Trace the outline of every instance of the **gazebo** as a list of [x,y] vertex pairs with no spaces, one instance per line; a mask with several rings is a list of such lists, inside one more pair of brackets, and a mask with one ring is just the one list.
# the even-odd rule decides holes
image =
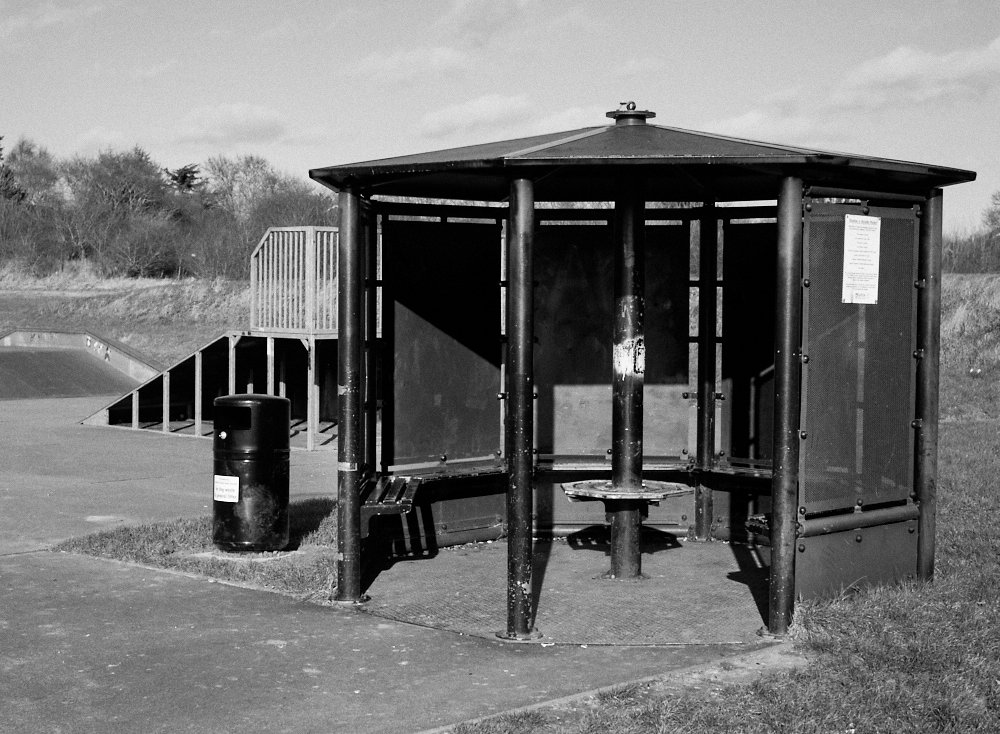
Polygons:
[[786,632],[796,598],[831,593],[853,585],[933,574],[938,391],[942,187],[975,179],[971,171],[725,137],[651,124],[655,114],[629,103],[608,114],[614,124],[415,155],[313,169],[309,176],[339,193],[340,226],[338,259],[339,543],[336,598],[344,603],[363,600],[363,540],[381,535],[419,548],[507,535],[507,639],[531,637],[532,537],[607,521],[611,535],[611,579],[641,579],[641,525],[755,544],[769,562],[768,630]]

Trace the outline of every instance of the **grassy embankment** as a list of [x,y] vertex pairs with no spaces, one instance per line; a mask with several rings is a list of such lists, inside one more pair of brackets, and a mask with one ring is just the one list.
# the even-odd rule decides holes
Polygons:
[[[499,732],[802,732],[860,734],[871,732],[996,732],[1000,730],[1000,511],[995,478],[1000,459],[1000,275],[947,276],[944,291],[942,390],[937,575],[932,585],[913,583],[868,590],[828,602],[799,604],[793,629],[795,643],[812,652],[815,660],[806,670],[765,676],[753,684],[667,693],[653,685],[631,687],[581,703],[511,715],[456,728],[456,734],[483,734]],[[174,567],[317,599],[328,594],[330,578],[328,563],[317,559],[300,564],[233,564],[211,559],[192,560],[192,553],[208,549],[208,520],[119,529],[65,544],[62,549],[127,558],[137,562]],[[72,299],[54,309],[97,320],[87,326],[127,342],[115,329],[128,326],[136,349],[147,323],[170,331],[171,312],[187,319],[191,309],[149,306],[150,315],[162,308],[163,318],[129,319],[127,313],[101,321],[103,312],[119,313],[120,304],[145,301],[136,291],[128,295],[95,294],[83,311],[73,311]],[[329,506],[293,508],[300,546],[322,549],[332,543],[334,530],[329,520],[317,523],[317,516],[328,515]],[[209,294],[214,286],[182,282],[169,288]]]
[[15,268],[0,268],[0,333],[13,328],[31,328],[60,330],[89,330],[100,336],[120,342],[158,366],[168,366],[228,330],[249,328],[249,290],[246,282],[218,280],[101,279],[86,271],[69,270],[42,278],[35,278]]

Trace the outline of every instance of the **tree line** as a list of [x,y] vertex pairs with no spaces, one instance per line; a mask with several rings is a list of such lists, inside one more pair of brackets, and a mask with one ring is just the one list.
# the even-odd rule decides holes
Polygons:
[[[269,226],[336,225],[336,196],[307,180],[280,174],[267,160],[254,155],[210,157],[206,162],[172,169],[160,167],[140,146],[124,151],[107,150],[91,157],[77,156],[61,160],[30,140],[21,139],[5,154],[0,136],[0,263],[13,263],[42,276],[74,262],[89,263],[105,276],[178,276],[247,278],[250,252]],[[1000,272],[1000,190],[982,216],[982,225],[973,231],[944,238],[943,265],[946,272]]]
[[141,146],[126,150],[106,150],[94,156],[57,157],[30,140],[20,139],[6,152],[0,136],[0,263],[13,263],[40,276],[51,273],[75,261],[93,266],[102,276],[201,277],[247,278],[250,253],[269,226],[336,225],[336,196],[311,181],[281,174],[265,159],[252,155],[211,157],[204,162],[171,169],[159,166]]

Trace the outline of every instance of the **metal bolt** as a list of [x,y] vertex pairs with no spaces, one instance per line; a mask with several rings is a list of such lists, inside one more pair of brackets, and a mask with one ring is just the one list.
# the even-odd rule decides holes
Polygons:
[[806,508],[807,507],[801,506],[799,509],[799,514],[804,515],[805,515],[807,511]]
[[805,354],[801,355],[801,360],[803,364],[808,364],[810,360],[809,356]]
[[807,212],[812,211],[812,204],[810,203],[808,203],[805,205],[805,209]]
[[806,548],[805,544],[799,544],[798,546],[798,550],[799,552],[803,552],[807,549]]
[[861,535],[859,533],[857,536],[856,534],[855,540],[857,543],[861,543],[863,539]]
[[808,436],[807,432],[803,430],[799,432],[800,439],[805,440]]
[[446,454],[442,454],[441,456],[440,454],[440,461],[445,462],[447,461],[447,456]]
[[805,278],[802,282],[803,287],[808,288],[810,287],[811,283],[810,279],[809,278]]

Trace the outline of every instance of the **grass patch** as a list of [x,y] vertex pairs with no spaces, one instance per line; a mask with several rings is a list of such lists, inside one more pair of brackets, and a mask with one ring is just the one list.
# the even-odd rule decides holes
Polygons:
[[224,553],[215,551],[212,541],[212,521],[210,517],[178,520],[115,528],[61,543],[52,550],[90,555],[205,576],[232,583],[266,589],[321,603],[329,600],[335,580],[336,529],[334,500],[312,499],[289,504],[290,546],[295,552],[253,553]]

